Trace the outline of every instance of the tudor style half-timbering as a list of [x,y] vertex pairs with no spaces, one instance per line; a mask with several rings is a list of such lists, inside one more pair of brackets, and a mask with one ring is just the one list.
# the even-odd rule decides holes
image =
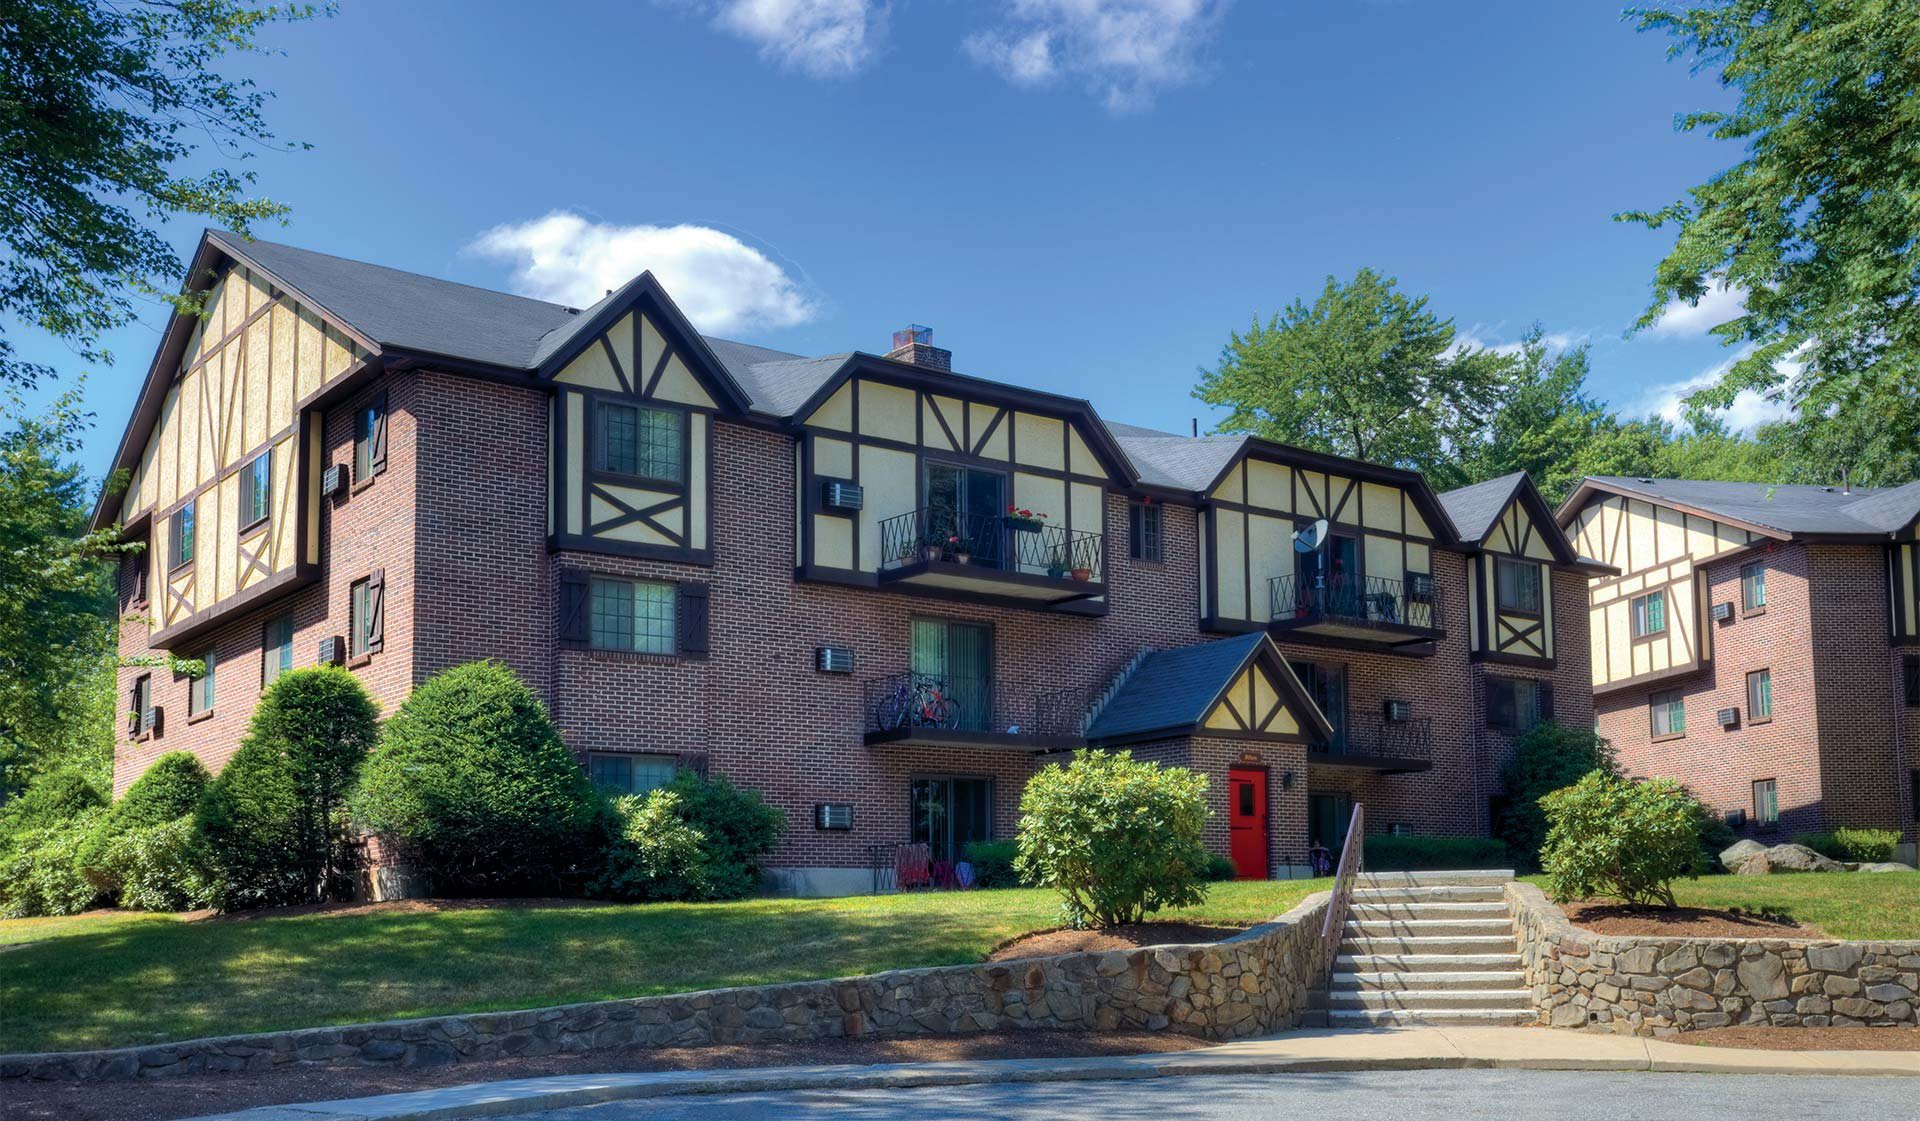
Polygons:
[[1128,482],[1124,462],[1085,402],[948,376],[934,377],[906,363],[854,357],[799,410],[796,570],[802,578],[1089,612],[1104,611],[1107,503],[1111,486]]
[[[205,318],[175,320],[141,408],[152,415],[119,502],[118,519],[132,538],[145,538],[143,579],[156,647],[167,648],[191,640],[232,612],[313,579],[320,559],[317,525],[321,434],[306,406],[355,368],[366,353],[358,343],[261,275],[229,260],[204,257],[197,267],[204,284]],[[382,414],[368,438],[385,440]]]
[[1552,595],[1555,569],[1581,569],[1580,554],[1559,530],[1552,511],[1524,473],[1516,473],[1466,489],[1495,500],[1497,512],[1474,543],[1478,546],[1469,583],[1468,613],[1472,651],[1476,660],[1507,664],[1552,666],[1556,659],[1556,620]]
[[[1418,474],[1236,435],[1186,436],[1104,422],[1084,400],[957,374],[924,327],[897,333],[889,353],[807,357],[700,335],[649,274],[579,310],[283,246],[209,234],[196,257],[195,284],[217,285],[212,318],[175,321],[115,464],[135,474],[130,497],[104,496],[95,524],[123,521],[155,546],[121,574],[128,603],[152,601],[156,628],[123,628],[123,654],[179,643],[213,671],[195,681],[129,667],[120,683],[138,718],[115,755],[119,791],[164,751],[189,749],[217,768],[236,744],[258,699],[288,668],[343,663],[389,712],[427,675],[477,657],[501,659],[535,689],[597,783],[637,793],[691,767],[761,789],[795,824],[770,864],[779,889],[815,893],[874,890],[908,847],[937,865],[965,858],[967,844],[1012,834],[1022,787],[1037,768],[1080,746],[1119,748],[1200,770],[1211,779],[1209,841],[1250,878],[1304,871],[1308,845],[1339,846],[1354,802],[1365,801],[1372,828],[1457,835],[1489,830],[1508,741],[1546,718],[1588,724],[1585,612],[1560,610],[1566,589],[1601,568],[1542,545],[1543,516],[1525,480],[1435,495]],[[1537,632],[1527,629],[1525,579],[1497,622],[1472,630],[1473,580],[1498,588],[1509,559],[1543,572]],[[193,557],[170,565],[169,520],[197,495]]]
[[1860,825],[1910,830],[1920,791],[1920,660],[1913,647],[1913,531],[1920,509],[1920,484],[1882,490],[1604,477],[1585,479],[1558,515],[1577,548],[1615,564],[1618,574],[1595,577],[1589,588],[1593,675],[1598,727],[1632,772],[1677,777],[1742,831],[1765,836],[1798,830]]
[[[1304,639],[1334,639],[1427,654],[1445,626],[1433,576],[1433,549],[1452,545],[1450,534],[1432,527],[1445,522],[1434,495],[1417,474],[1321,457],[1261,441],[1249,441],[1246,450],[1226,467],[1202,507],[1204,573],[1202,613],[1208,629],[1230,631],[1271,627]],[[1327,524],[1326,538],[1302,552],[1295,549],[1296,533],[1321,521]]]

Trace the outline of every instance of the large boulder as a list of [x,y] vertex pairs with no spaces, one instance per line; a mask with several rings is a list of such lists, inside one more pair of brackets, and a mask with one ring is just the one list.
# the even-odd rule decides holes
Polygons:
[[1750,857],[1765,850],[1766,846],[1750,839],[1742,839],[1720,853],[1718,859],[1728,871],[1735,871]]
[[1863,864],[1859,867],[1858,871],[1869,873],[1894,872],[1911,872],[1917,870],[1912,866],[1897,862],[1879,862]]
[[1796,844],[1780,844],[1749,855],[1735,870],[1736,874],[1747,875],[1792,872],[1839,872],[1847,870],[1844,865],[1824,856],[1805,846]]

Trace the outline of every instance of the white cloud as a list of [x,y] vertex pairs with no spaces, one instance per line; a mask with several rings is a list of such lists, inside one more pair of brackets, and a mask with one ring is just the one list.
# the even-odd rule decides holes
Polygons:
[[884,36],[888,7],[884,0],[682,0],[691,6],[710,13],[716,26],[757,46],[762,57],[815,78],[842,77],[860,70],[878,50]]
[[1045,86],[1066,75],[1081,78],[1112,112],[1132,112],[1150,107],[1158,90],[1190,82],[1200,70],[1199,56],[1212,37],[1229,0],[1004,0],[1001,23],[968,37],[962,45],[968,55],[1019,86]]
[[1709,287],[1697,302],[1690,304],[1680,299],[1670,303],[1648,330],[1653,336],[1665,338],[1692,338],[1705,336],[1714,328],[1745,313],[1745,291],[1717,279],[1710,282]]
[[[1446,352],[1450,357],[1469,349],[1483,349],[1499,355],[1509,356],[1519,354],[1526,348],[1522,340],[1498,341],[1484,332],[1482,328],[1476,327],[1456,332],[1454,345]],[[1584,333],[1551,332],[1542,335],[1542,341],[1550,351],[1563,351],[1588,341],[1590,336]]]
[[[1733,365],[1749,352],[1744,350],[1720,364],[1689,379],[1648,387],[1620,411],[1627,419],[1638,419],[1656,415],[1679,426],[1686,425],[1684,399],[1693,393],[1717,383]],[[1738,394],[1729,408],[1720,413],[1732,430],[1750,434],[1762,425],[1787,419],[1792,411],[1787,402],[1746,389]],[[1788,360],[1780,363],[1777,368],[1788,379],[1781,389],[1787,389],[1802,367],[1798,362]]]
[[573,213],[557,211],[532,221],[498,226],[484,232],[467,248],[480,255],[513,261],[513,286],[520,294],[586,308],[643,271],[651,271],[693,323],[704,332],[728,332],[745,328],[790,326],[811,319],[816,309],[794,280],[765,254],[727,233],[698,225],[628,226],[595,223]]

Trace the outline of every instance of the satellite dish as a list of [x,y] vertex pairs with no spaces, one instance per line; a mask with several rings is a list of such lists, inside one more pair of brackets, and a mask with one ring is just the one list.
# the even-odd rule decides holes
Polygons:
[[1300,553],[1311,553],[1324,543],[1328,535],[1328,522],[1324,519],[1319,519],[1303,529],[1294,531],[1292,535],[1294,549]]

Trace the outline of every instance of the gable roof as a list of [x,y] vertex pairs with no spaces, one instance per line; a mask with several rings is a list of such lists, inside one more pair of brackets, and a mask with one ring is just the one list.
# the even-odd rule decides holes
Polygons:
[[1148,653],[1101,708],[1085,734],[1090,743],[1109,743],[1188,733],[1199,727],[1227,689],[1249,663],[1259,658],[1270,668],[1275,685],[1290,710],[1299,718],[1303,732],[1314,742],[1324,742],[1334,735],[1330,723],[1300,684],[1277,647],[1264,631]]
[[1609,566],[1577,556],[1552,510],[1526,471],[1516,471],[1500,477],[1441,493],[1439,499],[1451,518],[1462,542],[1476,548],[1484,548],[1501,516],[1513,501],[1519,501],[1559,564],[1577,564],[1611,570]]
[[1557,516],[1563,526],[1568,525],[1583,507],[1596,496],[1617,495],[1642,500],[1730,524],[1777,540],[1800,539],[1881,540],[1909,529],[1920,516],[1920,481],[1893,488],[1853,488],[1845,491],[1837,487],[1589,475],[1561,507]]

